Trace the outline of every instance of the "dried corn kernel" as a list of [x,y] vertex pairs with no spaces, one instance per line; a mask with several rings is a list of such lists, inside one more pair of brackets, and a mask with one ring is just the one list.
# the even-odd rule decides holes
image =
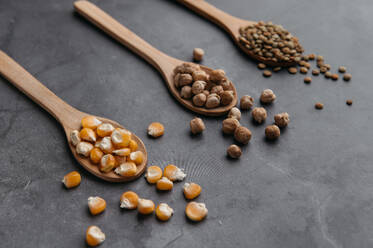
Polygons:
[[205,205],[204,203],[191,202],[187,204],[185,212],[188,218],[193,221],[200,221],[205,218],[208,212],[208,210]]
[[122,157],[130,155],[131,151],[130,148],[121,148],[123,149],[114,150],[112,153],[118,156],[124,156]]
[[160,167],[156,166],[149,166],[145,175],[146,179],[147,179],[148,183],[154,184],[155,183],[160,179],[161,179],[162,175],[162,171]]
[[136,174],[137,170],[136,164],[132,162],[124,162],[126,163],[122,163],[119,167],[115,169],[115,173],[119,174],[119,175],[127,177],[134,176]]
[[129,161],[133,162],[137,165],[139,165],[143,163],[144,159],[144,154],[140,151],[134,151],[136,152],[131,152],[129,157]]
[[93,215],[97,215],[104,211],[106,208],[106,201],[102,198],[97,196],[95,197],[89,197],[88,200],[88,206],[91,214]]
[[164,169],[164,176],[171,180],[172,181],[182,181],[186,176],[186,174],[179,168],[174,165],[170,164],[171,165],[167,165]]
[[70,134],[70,138],[71,142],[75,147],[80,141],[81,143],[80,135],[78,130],[73,130]]
[[164,203],[161,203],[157,206],[156,211],[156,215],[159,220],[166,221],[170,219],[174,212],[173,210],[168,204]]
[[140,199],[142,198],[138,199],[138,204],[137,208],[139,213],[142,214],[150,214],[154,211],[155,207],[155,205],[153,201],[146,199]]
[[86,157],[88,157],[89,156],[92,149],[94,148],[92,144],[87,142],[79,142],[77,146],[76,147],[76,151],[77,153]]
[[185,183],[183,187],[183,189],[184,195],[186,199],[191,200],[199,196],[201,192],[202,189],[201,186],[195,183]]
[[111,134],[114,130],[114,129],[113,125],[112,125],[108,123],[104,123],[100,125],[99,125],[96,130],[98,136],[103,137],[110,136]]
[[131,139],[129,143],[129,147],[131,151],[132,152],[136,151],[138,147],[138,146],[137,142]]
[[101,141],[97,142],[96,142],[95,146],[100,148],[105,154],[109,154],[113,152],[114,148],[113,143],[112,145],[111,137],[104,137]]
[[101,159],[104,155],[104,153],[98,148],[96,147],[92,149],[90,153],[90,159],[92,163],[97,164],[101,161]]
[[99,227],[95,226],[89,226],[86,232],[86,243],[90,246],[97,246],[104,242],[105,238],[106,238],[104,233],[103,233]]
[[122,164],[128,162],[127,159],[127,157],[114,155],[114,157],[116,161],[115,169],[116,168],[118,167]]
[[95,142],[96,140],[96,135],[94,131],[92,129],[88,128],[83,128],[80,132],[80,138],[83,140],[91,142]]
[[171,181],[166,177],[163,177],[156,182],[156,187],[158,190],[167,191],[172,189],[173,187],[173,182]]
[[116,165],[116,161],[113,155],[109,154],[107,154],[102,157],[99,168],[101,172],[102,172],[106,173],[111,171],[115,166]]
[[131,137],[131,132],[128,131],[124,129],[118,128],[117,128],[112,132],[111,137],[111,139],[116,148],[126,148],[129,144]]
[[156,138],[162,136],[164,133],[164,127],[161,123],[157,122],[155,122],[151,123],[148,127],[148,135],[153,136],[151,137]]
[[64,177],[62,181],[66,188],[71,188],[79,186],[80,182],[81,182],[81,178],[80,174],[76,171],[73,171],[64,176]]
[[82,127],[85,128],[89,128],[95,130],[102,122],[95,117],[93,116],[88,116],[84,117],[81,121]]
[[138,200],[139,198],[137,194],[135,192],[131,191],[127,191],[121,195],[120,202],[120,206],[121,208],[132,209],[136,209],[138,204]]

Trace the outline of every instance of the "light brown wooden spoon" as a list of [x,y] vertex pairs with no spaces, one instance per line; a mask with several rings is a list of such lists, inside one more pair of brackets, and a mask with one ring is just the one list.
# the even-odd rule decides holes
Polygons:
[[[180,94],[174,83],[174,71],[175,67],[186,62],[169,56],[155,48],[132,32],[95,5],[87,1],[75,1],[74,6],[76,11],[88,20],[122,44],[127,47],[135,53],[143,58],[160,72],[163,77],[168,88],[174,97],[184,106],[190,110],[197,113],[208,116],[218,116],[226,114],[230,109],[236,105],[237,101],[237,91],[232,83],[232,90],[234,93],[234,100],[228,105],[210,109],[194,106],[192,101],[181,98]],[[205,66],[200,67],[207,72],[211,72],[213,70]]]
[[[74,130],[80,130],[81,126],[81,119],[89,114],[82,112],[74,108],[65,102],[48,89],[10,57],[0,50],[0,74],[21,91],[51,114],[63,126],[67,139],[68,143],[73,154],[77,161],[87,170],[96,176],[110,182],[120,182],[129,181],[139,177],[145,171],[147,160],[147,152],[142,140],[132,133],[132,137],[138,144],[138,150],[143,152],[145,156],[144,162],[138,166],[136,175],[129,177],[123,177],[116,174],[112,171],[108,173],[104,173],[100,172],[97,165],[92,164],[88,158],[83,157],[76,153],[75,147],[71,144],[70,133]],[[109,123],[116,127],[125,128],[116,122],[102,117],[97,117],[100,121]]]
[[296,61],[293,60],[288,62],[275,62],[264,57],[257,55],[240,43],[240,38],[239,28],[255,24],[258,22],[241,19],[233,16],[219,9],[203,0],[177,0],[182,4],[202,16],[224,29],[233,39],[237,46],[252,58],[256,60],[264,63],[271,66],[277,66],[286,67],[291,66],[296,64]]

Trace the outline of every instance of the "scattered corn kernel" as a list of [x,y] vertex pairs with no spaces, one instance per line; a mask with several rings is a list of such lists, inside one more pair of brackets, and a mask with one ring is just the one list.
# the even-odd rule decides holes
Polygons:
[[137,208],[139,213],[142,214],[150,214],[154,211],[155,207],[155,205],[153,201],[152,200],[144,199],[139,198],[138,200],[138,204]]
[[144,159],[144,154],[140,151],[134,151],[136,152],[131,152],[129,156],[129,161],[133,162],[137,165],[139,165],[143,163]]
[[205,205],[204,203],[191,202],[187,204],[185,212],[188,218],[193,221],[200,221],[205,218],[208,212],[208,210]]
[[121,148],[123,149],[114,150],[113,153],[114,154],[118,156],[126,156],[130,155],[131,151],[130,148]]
[[114,126],[109,123],[104,123],[100,125],[99,125],[96,130],[98,136],[103,137],[110,136],[113,131],[114,131]]
[[159,220],[166,221],[170,219],[174,212],[173,210],[168,204],[164,203],[161,203],[157,206],[156,211],[156,215]]
[[80,134],[78,130],[73,130],[70,135],[71,144],[72,143],[75,147],[80,141],[81,143]]
[[80,138],[85,141],[91,142],[95,142],[96,140],[96,135],[94,131],[92,129],[88,128],[83,128],[80,132]]
[[93,215],[97,215],[104,211],[106,208],[106,201],[102,198],[97,196],[95,197],[89,197],[88,200],[88,206],[91,214]]
[[164,169],[164,176],[171,180],[172,181],[182,181],[186,176],[186,174],[179,168],[174,165],[170,164],[171,165],[167,165]]
[[105,154],[109,154],[113,152],[114,148],[113,144],[112,143],[111,137],[104,137],[101,141],[97,142],[96,142],[95,146],[99,147]]
[[158,190],[167,191],[172,189],[173,187],[173,182],[171,181],[166,177],[163,177],[156,182],[156,187]]
[[129,144],[131,137],[131,132],[128,131],[124,129],[116,128],[112,133],[111,135],[111,139],[114,145],[118,148],[126,148]]
[[147,181],[152,184],[156,183],[160,178],[161,180],[162,175],[162,171],[160,167],[156,166],[151,166],[147,168],[147,171],[145,175]]
[[136,151],[138,147],[138,146],[137,142],[131,139],[129,143],[129,147],[131,151],[132,152]]
[[80,174],[76,171],[73,171],[64,176],[64,177],[62,181],[66,188],[71,188],[79,186],[80,182],[81,182],[81,178]]
[[99,168],[101,172],[102,172],[106,173],[111,171],[115,166],[116,165],[116,161],[113,155],[109,154],[107,154],[102,157]]
[[93,116],[88,116],[84,117],[81,121],[82,127],[85,128],[89,128],[94,130],[101,124],[103,123],[95,117]]
[[191,200],[199,196],[201,192],[202,189],[201,186],[195,183],[185,183],[183,187],[183,189],[184,195],[186,199]]
[[118,167],[115,169],[115,173],[119,174],[119,175],[127,177],[134,176],[136,174],[137,170],[136,164],[132,162],[126,162],[124,163],[123,163]]
[[105,238],[106,238],[104,233],[103,233],[99,227],[95,226],[89,226],[86,232],[86,243],[90,246],[97,246],[104,242]]
[[153,138],[157,138],[163,135],[164,133],[164,127],[161,123],[157,122],[155,122],[151,123],[148,127],[148,135],[152,136]]
[[76,151],[77,153],[86,157],[88,157],[89,156],[92,149],[93,149],[93,145],[91,143],[85,142],[79,142],[77,146],[76,147]]
[[136,209],[138,205],[138,201],[139,197],[138,196],[135,192],[131,191],[127,191],[121,195],[120,202],[120,206],[121,208],[130,209]]
[[104,153],[98,148],[96,147],[92,149],[90,153],[90,159],[92,163],[97,164],[101,161],[101,159],[104,155]]

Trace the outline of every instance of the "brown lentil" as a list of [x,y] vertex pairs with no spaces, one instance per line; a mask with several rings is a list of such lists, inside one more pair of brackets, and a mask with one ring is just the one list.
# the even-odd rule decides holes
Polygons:
[[339,72],[341,73],[345,73],[346,71],[346,67],[342,66],[341,65],[338,69]]
[[326,73],[328,71],[327,67],[323,66],[320,67],[320,72],[322,73]]
[[346,81],[350,81],[352,76],[350,73],[345,73],[343,76],[343,80]]
[[327,71],[325,74],[325,78],[331,78],[332,74],[331,72]]
[[322,102],[318,102],[315,104],[315,108],[320,110],[323,109],[324,104],[320,103]]
[[305,63],[304,67],[307,67],[305,68],[310,69],[311,66],[310,63],[306,62],[308,63]]
[[309,60],[314,60],[316,56],[315,54],[309,54],[308,56]]
[[317,62],[318,61],[323,61],[324,60],[323,56],[319,55],[316,57]]
[[302,74],[307,74],[308,73],[308,69],[306,67],[302,67],[301,66],[300,71]]
[[256,66],[260,69],[265,69],[267,67],[266,64],[262,63],[260,63]]
[[351,99],[347,99],[349,100],[346,100],[346,104],[348,105],[352,105],[353,101]]
[[263,72],[263,76],[266,77],[271,77],[272,76],[272,72],[268,70],[264,70]]
[[312,82],[312,78],[310,77],[305,77],[304,80],[304,82],[308,84]]
[[289,73],[292,74],[296,74],[297,72],[297,68],[295,67],[289,67],[288,70]]
[[331,79],[335,81],[339,79],[339,78],[338,74],[332,74],[331,77]]
[[320,74],[320,70],[316,69],[313,69],[312,72],[313,75],[316,76]]
[[274,67],[273,70],[274,72],[278,72],[283,68],[281,67]]

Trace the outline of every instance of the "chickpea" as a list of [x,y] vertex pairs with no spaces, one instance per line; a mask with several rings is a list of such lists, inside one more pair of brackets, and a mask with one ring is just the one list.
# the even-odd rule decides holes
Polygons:
[[195,61],[201,61],[203,58],[204,54],[204,50],[200,48],[194,48],[193,53],[193,57]]
[[210,80],[216,83],[220,83],[221,82],[225,79],[226,79],[225,75],[225,71],[221,69],[216,69],[218,70],[213,70],[210,75]]
[[247,128],[242,126],[238,126],[240,127],[237,127],[234,133],[234,136],[235,140],[243,144],[248,144],[248,143],[251,138],[251,131]]
[[263,123],[267,117],[267,112],[264,108],[260,107],[257,107],[252,110],[252,116],[254,120],[258,123]]
[[274,94],[272,90],[268,89],[266,89],[261,93],[260,100],[261,102],[267,104],[271,103],[276,99],[276,95]]
[[208,81],[208,76],[206,72],[202,70],[198,71],[194,71],[192,75],[194,81],[206,81],[204,82]]
[[176,88],[180,87],[179,80],[180,82],[180,75],[182,74],[178,73],[174,76],[174,84]]
[[216,85],[212,87],[210,91],[210,93],[214,93],[218,95],[221,95],[224,91],[223,87],[220,85]]
[[181,87],[187,85],[191,84],[193,81],[193,79],[191,75],[189,74],[180,74],[178,85]]
[[289,114],[286,112],[282,113],[280,113],[275,115],[274,117],[275,123],[278,127],[282,128],[287,126],[290,121]]
[[214,94],[211,94],[207,97],[206,104],[205,103],[206,108],[214,108],[219,106],[220,104],[220,98],[217,94],[213,93]]
[[222,129],[223,133],[228,134],[233,134],[237,128],[238,126],[239,128],[240,124],[238,120],[234,118],[228,118],[224,120],[222,124]]
[[205,126],[203,121],[202,120],[202,119],[196,117],[190,121],[190,128],[193,135],[201,133],[205,130]]
[[227,150],[227,155],[232,158],[236,159],[240,157],[242,154],[242,152],[239,146],[233,144],[229,146]]
[[224,91],[221,95],[221,104],[224,106],[229,105],[234,99],[234,95],[233,91]]
[[233,107],[228,114],[228,118],[234,118],[238,120],[242,119],[241,118],[241,112],[237,107]]
[[193,94],[192,93],[192,87],[188,86],[184,86],[183,88],[182,86],[181,92],[180,94],[182,98],[186,99],[190,99],[191,98]]
[[206,84],[206,82],[202,81],[195,81],[192,86],[192,93],[196,95],[203,92],[205,88]]
[[231,82],[229,80],[225,80],[220,83],[220,84],[223,88],[225,90],[230,90],[231,88]]
[[183,63],[183,64],[176,67],[174,71],[175,73],[179,73],[184,74],[184,73],[189,74],[193,74],[194,71],[201,70],[199,65],[192,63]]
[[206,94],[206,97],[209,96],[210,92],[207,90],[205,90],[202,92],[205,96]]
[[270,140],[274,140],[278,138],[280,135],[280,130],[278,126],[276,125],[270,125],[265,128],[265,134],[266,138]]
[[201,107],[205,105],[207,98],[207,96],[205,94],[201,93],[199,94],[198,94],[193,97],[193,101],[194,105],[199,106],[197,107]]
[[254,102],[254,101],[253,97],[246,95],[244,96],[240,99],[240,106],[241,110],[248,110],[253,106]]

